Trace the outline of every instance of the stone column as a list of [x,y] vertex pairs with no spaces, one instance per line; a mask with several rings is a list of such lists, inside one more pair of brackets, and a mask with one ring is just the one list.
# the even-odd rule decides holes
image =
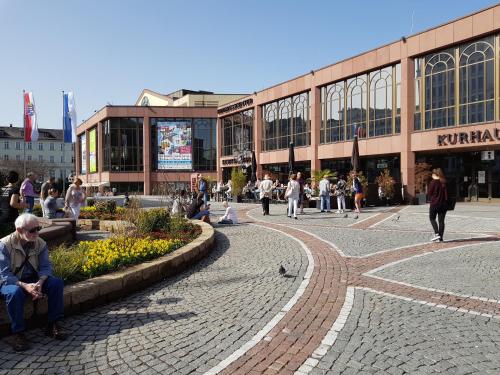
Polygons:
[[223,137],[222,134],[222,122],[223,122],[222,118],[218,118],[217,120],[216,135],[216,154],[217,152],[216,158],[217,180],[217,182],[222,180],[222,164],[221,160],[223,147],[222,142]]
[[318,158],[318,146],[320,143],[321,114],[321,102],[320,89],[313,84],[311,91],[310,102],[311,133],[311,144],[310,148],[311,150],[310,154],[311,162],[311,176],[317,171],[321,169],[320,161]]
[[415,101],[414,84],[414,62],[412,58],[404,57],[401,62],[401,149],[401,174],[402,182],[405,187],[406,198],[411,199],[415,197],[415,154],[411,149],[411,136],[414,126],[414,105]]
[[261,158],[260,159],[260,154],[262,151],[262,107],[257,105],[254,108],[253,132],[253,145],[255,153],[257,166],[257,177],[263,180],[262,171],[262,166],[260,162]]
[[152,150],[151,145],[151,141],[150,118],[148,117],[144,117],[143,122],[143,166],[144,188],[144,195],[151,195],[151,154]]

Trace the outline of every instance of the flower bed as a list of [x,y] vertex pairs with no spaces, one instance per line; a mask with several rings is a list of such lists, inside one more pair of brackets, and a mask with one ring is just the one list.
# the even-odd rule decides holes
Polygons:
[[122,220],[126,212],[126,209],[122,207],[116,207],[115,211],[111,212],[103,210],[99,210],[99,208],[95,206],[87,206],[81,208],[80,212],[79,219],[87,219],[110,220]]
[[128,266],[150,260],[165,255],[194,240],[201,232],[200,227],[183,218],[177,217],[170,217],[169,213],[163,209],[154,209],[145,211],[137,211],[134,220],[135,230],[128,230],[105,240],[89,241],[81,242],[70,247],[63,246],[50,250],[50,257],[56,275],[60,277],[68,284],[118,270]]

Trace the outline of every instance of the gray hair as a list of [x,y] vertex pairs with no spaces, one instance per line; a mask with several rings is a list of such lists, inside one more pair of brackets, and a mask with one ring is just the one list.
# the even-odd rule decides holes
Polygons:
[[34,222],[38,223],[38,219],[35,215],[28,213],[24,213],[20,215],[19,215],[15,221],[15,227],[16,229],[21,228],[25,228],[29,223],[33,223]]
[[28,172],[27,175],[28,178],[31,177],[35,176],[36,174],[33,172]]

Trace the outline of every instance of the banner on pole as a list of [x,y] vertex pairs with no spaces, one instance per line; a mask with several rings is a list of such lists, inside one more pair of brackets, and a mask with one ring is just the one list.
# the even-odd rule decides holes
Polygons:
[[36,142],[38,139],[38,128],[37,119],[34,100],[33,93],[31,92],[24,92],[23,97],[24,95],[24,138],[25,142]]

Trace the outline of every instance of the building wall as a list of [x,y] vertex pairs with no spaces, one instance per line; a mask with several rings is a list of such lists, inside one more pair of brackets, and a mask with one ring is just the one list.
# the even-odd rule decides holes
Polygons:
[[[344,80],[378,69],[400,63],[401,67],[401,130],[399,134],[360,139],[359,148],[361,157],[389,154],[399,154],[401,161],[401,177],[409,195],[413,195],[415,190],[414,177],[415,153],[419,151],[434,151],[438,149],[459,150],[472,150],[480,148],[499,148],[500,140],[495,138],[485,143],[465,143],[438,147],[437,138],[448,133],[500,128],[500,114],[498,101],[500,88],[499,77],[499,56],[500,4],[492,7],[383,46],[265,89],[238,101],[243,103],[250,100],[252,104],[219,114],[218,133],[220,134],[224,117],[250,108],[254,108],[254,145],[259,171],[262,164],[281,163],[288,163],[288,149],[265,152],[261,149],[263,128],[262,109],[265,104],[305,92],[309,92],[310,112],[310,146],[299,147],[295,149],[295,161],[310,161],[312,171],[319,170],[321,159],[346,158],[351,157],[353,141],[347,141],[325,144],[320,144],[320,131],[322,118],[320,88],[325,85]],[[415,58],[487,35],[496,34],[495,98],[496,118],[487,125],[476,124],[421,131],[414,131],[415,97]],[[232,157],[219,158],[218,171],[218,179],[222,178],[223,161]],[[217,154],[222,155],[222,146],[219,142]]]

